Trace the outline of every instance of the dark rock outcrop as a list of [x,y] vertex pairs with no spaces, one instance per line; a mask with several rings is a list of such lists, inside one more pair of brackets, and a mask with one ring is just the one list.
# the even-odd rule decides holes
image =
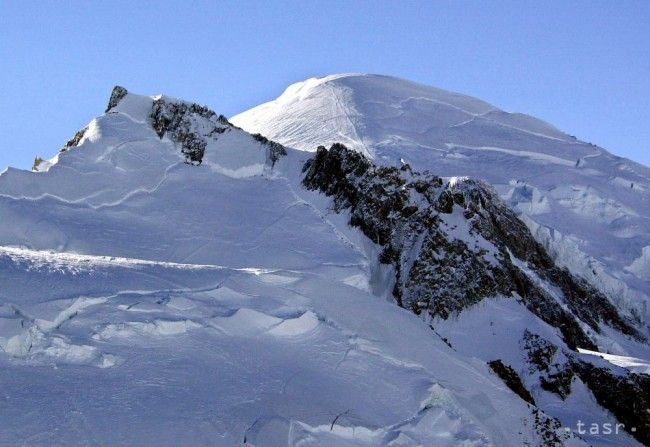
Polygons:
[[[150,116],[152,127],[161,139],[166,135],[179,146],[188,164],[197,165],[201,164],[209,141],[218,139],[221,134],[238,129],[229,122],[225,116],[216,114],[215,112],[204,106],[177,101],[172,101],[162,97],[153,101],[152,110]],[[279,158],[287,154],[286,149],[281,145],[258,134],[251,137],[266,147],[267,153],[267,161],[273,167]]]
[[554,357],[558,350],[557,346],[536,334],[529,331],[525,330],[522,342],[522,348],[527,355],[527,360],[531,367],[531,372],[536,370],[543,371],[548,371]]
[[152,126],[161,139],[169,132],[169,138],[181,145],[181,151],[184,155],[188,164],[201,165],[207,144],[206,135],[201,135],[196,127],[196,117],[201,117],[211,124],[212,128],[208,130],[207,135],[212,136],[217,133],[223,133],[227,128],[223,122],[225,118],[213,120],[217,115],[206,107],[180,102],[171,102],[159,97],[154,101],[151,113]]
[[81,140],[84,136],[86,132],[89,129],[86,127],[76,132],[76,133],[71,139],[67,141],[65,145],[60,150],[60,152],[64,152],[70,149],[71,148],[78,146]]
[[[583,281],[556,266],[540,244],[536,242],[528,229],[502,201],[490,186],[478,180],[458,179],[446,182],[441,178],[426,172],[415,172],[407,164],[400,168],[374,166],[364,155],[335,143],[329,150],[321,146],[304,167],[304,186],[332,197],[334,211],[350,213],[349,225],[360,229],[368,238],[382,247],[380,262],[395,266],[396,278],[393,293],[398,303],[418,314],[425,312],[434,317],[446,318],[488,297],[501,296],[514,296],[539,318],[558,329],[569,347],[595,349],[595,345],[582,328],[580,320],[598,332],[601,324],[607,324],[626,334],[641,337],[632,325],[622,318],[607,298]],[[546,291],[551,286],[563,291],[563,303]]]
[[105,113],[107,113],[113,108],[119,104],[119,103],[128,93],[127,89],[123,87],[119,86],[115,86],[112,91]]
[[268,162],[273,166],[282,156],[286,156],[287,154],[286,148],[281,144],[271,140],[258,133],[254,134],[251,135],[255,140],[264,145],[268,146],[269,150],[268,155]]
[[623,424],[626,431],[645,445],[650,445],[650,377],[642,374],[636,374],[620,368],[598,366],[583,360],[578,359],[574,356],[569,356],[569,361],[558,367],[556,371],[541,377],[541,385],[544,390],[555,393],[563,399],[568,398],[571,393],[573,381],[579,379],[590,389],[599,405],[608,410]]
[[35,157],[32,168],[32,171],[37,172],[40,164],[45,160],[39,156],[38,156],[36,157]]
[[536,405],[533,397],[523,383],[520,377],[513,368],[504,364],[500,359],[488,362],[488,365],[511,390],[525,401],[532,405]]
[[611,412],[624,426],[626,431],[647,446],[650,441],[648,434],[650,430],[650,376],[633,373],[627,370],[602,361],[594,363],[584,356],[563,350],[561,357],[559,347],[538,335],[526,331],[522,343],[527,354],[531,374],[539,373],[539,381],[543,390],[554,393],[564,400],[570,397],[574,380],[580,380],[589,388],[599,405]]
[[579,360],[572,360],[569,369],[587,385],[600,405],[613,413],[619,421],[625,425],[625,430],[639,441],[645,445],[650,445],[650,376],[632,373],[621,368],[617,372],[611,368],[599,367],[587,362]]

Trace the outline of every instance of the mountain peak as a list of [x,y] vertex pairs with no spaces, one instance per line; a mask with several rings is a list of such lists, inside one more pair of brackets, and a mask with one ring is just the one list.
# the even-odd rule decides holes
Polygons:
[[121,100],[128,94],[128,90],[122,86],[116,85],[113,89],[111,93],[107,107],[105,113],[109,112],[113,108],[118,105]]
[[[286,145],[309,151],[315,151],[318,145],[339,142],[372,157],[376,154],[373,146],[404,137],[409,133],[407,140],[418,143],[425,136],[425,145],[447,152],[446,143],[463,144],[476,142],[463,138],[468,134],[485,133],[484,127],[497,137],[499,132],[515,130],[522,134],[534,135],[548,140],[573,141],[570,137],[549,124],[527,115],[507,113],[480,99],[394,77],[374,74],[346,73],[308,79],[291,85],[275,100],[261,105],[231,118],[235,124],[249,131],[261,133]],[[449,134],[457,136],[450,141]]]
[[[11,170],[0,174],[0,367],[6,399],[13,403],[0,443],[17,444],[30,427],[45,427],[48,444],[147,444],[195,445],[209,439],[221,445],[271,446],[312,444],[372,446],[416,445],[585,446],[571,428],[589,420],[623,424],[629,431],[584,439],[589,443],[648,444],[650,378],[632,370],[648,370],[644,300],[635,313],[583,279],[601,263],[582,270],[557,231],[559,245],[548,245],[537,225],[549,222],[605,249],[601,262],[616,274],[616,261],[634,246],[650,245],[643,203],[618,204],[638,194],[642,186],[597,188],[611,178],[593,174],[603,168],[604,152],[530,128],[531,122],[511,122],[479,100],[384,76],[347,74],[305,81],[288,89],[283,104],[268,106],[286,120],[275,123],[282,136],[303,144],[307,129],[320,144],[330,139],[357,144],[357,150],[337,143],[308,155],[246,132],[205,106],[165,96],[142,96],[114,87],[107,110],[71,138],[55,162],[39,161],[34,172]],[[528,200],[535,212],[522,221],[516,213]],[[477,173],[496,177],[495,188],[471,177]],[[589,151],[579,164],[570,159],[582,150]],[[100,420],[135,421],[105,427]],[[44,388],[57,391],[53,398],[41,399]],[[623,230],[626,240],[608,244]],[[179,428],[177,408],[184,414]]]
[[291,96],[298,92],[304,93],[328,87],[349,88],[359,92],[363,91],[369,96],[391,96],[398,98],[407,94],[439,100],[461,108],[466,107],[470,113],[479,113],[498,109],[492,105],[473,97],[400,78],[387,75],[367,73],[340,73],[317,77],[313,77],[303,81],[292,84],[285,91],[282,96]]

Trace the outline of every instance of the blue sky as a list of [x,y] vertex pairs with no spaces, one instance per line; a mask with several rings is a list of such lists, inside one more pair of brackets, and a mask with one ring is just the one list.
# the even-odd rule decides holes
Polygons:
[[51,156],[80,128],[104,110],[112,85],[119,84],[144,95],[162,93],[204,103],[220,113],[230,116],[278,96],[288,84],[310,77],[342,72],[370,72],[397,76],[478,97],[509,111],[523,112],[545,119],[564,131],[650,166],[650,1],[543,1],[484,2],[474,1],[305,1],[155,2],[105,1],[12,2],[0,0],[0,170],[9,165],[29,169],[35,155]]

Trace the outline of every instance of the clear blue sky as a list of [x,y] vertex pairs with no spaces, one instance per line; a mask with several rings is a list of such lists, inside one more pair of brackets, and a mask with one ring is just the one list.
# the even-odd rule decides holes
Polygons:
[[203,103],[228,116],[278,96],[288,84],[305,78],[340,72],[368,72],[392,75],[476,96],[504,109],[528,113],[549,121],[570,134],[605,147],[615,153],[650,165],[650,1],[514,1],[510,2],[450,1],[269,1],[187,2],[79,1],[25,2],[0,0],[0,171],[7,165],[29,168],[35,155],[51,156],[80,128],[104,110],[112,85],[119,84],[141,94],[163,93]]

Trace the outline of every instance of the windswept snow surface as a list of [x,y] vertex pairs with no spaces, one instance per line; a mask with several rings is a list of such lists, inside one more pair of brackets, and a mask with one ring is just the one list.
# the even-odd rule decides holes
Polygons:
[[[1,325],[3,404],[1,411],[0,444],[204,445],[236,446],[244,441],[258,446],[301,445],[309,440],[327,445],[389,445],[396,438],[408,440],[408,445],[482,445],[515,445],[536,438],[531,431],[513,439],[507,432],[507,424],[518,426],[533,420],[528,408],[491,376],[482,362],[461,359],[433,337],[427,327],[411,314],[316,271],[237,269],[80,255],[57,257],[51,253],[20,249],[3,249],[0,254],[2,290]],[[330,423],[342,412],[334,430]]]
[[[61,153],[44,173],[7,169],[0,180],[0,445],[113,445],[308,446],[514,446],[542,444],[534,422],[540,417],[493,374],[483,360],[463,356],[437,338],[422,319],[373,293],[382,281],[367,254],[373,249],[358,233],[338,228],[328,217],[324,197],[298,190],[299,173],[306,154],[292,151],[271,168],[262,145],[240,129],[232,128],[207,146],[202,166],[186,165],[178,148],[167,137],[159,138],[148,121],[153,98],[128,94],[109,112],[92,121],[80,144]],[[569,433],[566,445],[585,445]]]
[[418,170],[429,169],[437,175],[481,178],[495,186],[505,200],[523,216],[536,237],[556,260],[606,293],[624,313],[636,319],[647,334],[650,320],[650,283],[648,275],[648,247],[650,243],[650,168],[613,155],[602,148],[580,141],[545,122],[523,114],[505,112],[478,99],[386,76],[355,74],[343,74],[308,80],[292,85],[277,99],[235,116],[231,121],[250,132],[258,132],[281,143],[306,151],[315,151],[317,146],[340,142],[371,156],[375,162],[394,165],[408,163]]
[[615,365],[620,366],[639,373],[650,374],[650,362],[641,359],[630,357],[614,355],[583,349],[579,352],[600,357]]

